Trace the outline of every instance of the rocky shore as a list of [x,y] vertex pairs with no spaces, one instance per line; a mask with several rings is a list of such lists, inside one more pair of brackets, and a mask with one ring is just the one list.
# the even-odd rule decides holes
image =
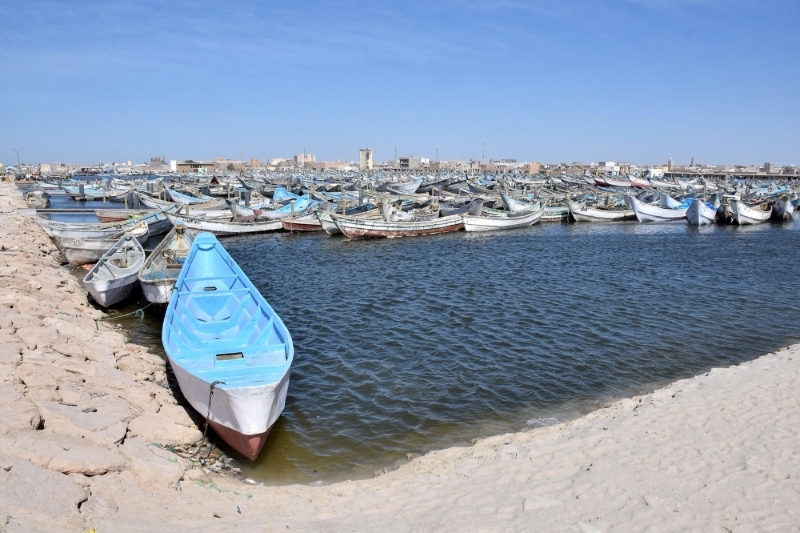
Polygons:
[[193,459],[207,454],[197,416],[183,408],[165,385],[167,371],[163,358],[127,341],[122,330],[87,303],[86,293],[72,274],[59,265],[57,248],[33,221],[16,210],[25,207],[16,185],[1,183],[0,194],[0,531],[16,532],[261,531],[713,531],[800,531],[800,455],[796,451],[800,421],[800,347],[795,346],[742,365],[715,370],[639,397],[624,400],[565,424],[478,440],[473,446],[432,452],[378,478],[323,486],[266,487],[242,482],[222,461],[205,467]]

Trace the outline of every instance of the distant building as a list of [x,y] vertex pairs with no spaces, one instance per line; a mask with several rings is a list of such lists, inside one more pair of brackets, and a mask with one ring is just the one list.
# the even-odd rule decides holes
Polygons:
[[251,168],[255,168],[259,167],[260,163],[258,159],[259,158],[251,158],[250,162],[250,166]]
[[672,158],[669,158],[667,164],[667,170],[668,172],[672,172],[673,170],[674,163]]
[[[177,160],[170,160],[169,164],[170,166],[170,171],[173,172],[177,172]],[[129,161],[129,165],[130,167],[130,163]]]
[[309,154],[299,154],[294,156],[294,163],[299,166],[303,166],[307,163],[316,163],[316,156]]
[[162,157],[151,157],[150,159],[150,163],[153,164],[165,164],[166,162],[165,157],[161,156]]
[[766,162],[768,163],[765,163],[761,170],[765,173],[767,174],[774,173],[780,173],[782,168],[778,165],[774,163]]
[[611,176],[618,175],[620,171],[620,166],[615,164],[614,162],[598,162],[598,172],[603,174],[607,176]]
[[522,172],[529,174],[539,174],[541,166],[539,162],[534,162],[530,163],[525,163],[522,168]]
[[408,156],[404,157],[399,157],[399,168],[404,170],[408,170],[419,169],[421,162],[419,157],[415,156]]
[[194,172],[203,173],[214,170],[215,166],[215,162],[204,162],[200,161],[186,160],[187,161],[176,162],[176,172]]
[[692,156],[691,161],[689,167],[691,168],[695,167],[695,158],[693,157]]
[[373,170],[373,150],[370,148],[363,148],[359,150],[359,169],[363,171],[366,170]]

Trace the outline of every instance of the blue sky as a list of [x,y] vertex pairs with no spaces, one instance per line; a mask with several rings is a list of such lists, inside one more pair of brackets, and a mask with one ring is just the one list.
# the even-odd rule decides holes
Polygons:
[[21,157],[26,162],[143,161],[151,156],[184,159],[287,157],[306,150],[322,159],[355,160],[359,146],[372,146],[377,160],[412,154],[443,159],[481,158],[484,142],[487,158],[514,158],[547,162],[615,160],[657,163],[672,157],[676,162],[739,163],[800,164],[800,3],[795,0],[598,0],[529,1],[450,0],[439,2],[257,2],[125,2],[6,0],[0,4],[0,59],[5,77],[0,87],[0,162],[15,163],[13,148],[22,148]]

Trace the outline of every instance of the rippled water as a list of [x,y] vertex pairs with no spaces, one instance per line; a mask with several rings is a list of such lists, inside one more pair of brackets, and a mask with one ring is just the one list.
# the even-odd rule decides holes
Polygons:
[[[375,241],[349,241],[324,235],[277,234],[223,239],[224,245],[287,324],[294,338],[296,354],[286,408],[256,463],[242,461],[245,474],[268,483],[329,481],[370,476],[374,471],[407,461],[406,454],[468,443],[469,439],[569,419],[613,400],[721,366],[736,364],[800,340],[800,285],[800,224],[698,228],[680,224],[557,224],[486,235],[459,233],[431,237]],[[126,321],[137,343],[156,345],[160,336],[160,318],[149,311],[146,320]]]

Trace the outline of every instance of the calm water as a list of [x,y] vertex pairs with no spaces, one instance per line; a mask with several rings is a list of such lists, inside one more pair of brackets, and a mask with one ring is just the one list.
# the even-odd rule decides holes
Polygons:
[[[692,229],[684,224],[542,224],[528,229],[482,235],[459,233],[434,237],[365,242],[319,235],[280,234],[223,239],[226,248],[285,321],[294,338],[296,355],[286,407],[257,463],[242,462],[246,475],[270,483],[330,481],[370,476],[376,470],[406,462],[406,454],[468,443],[471,438],[566,420],[608,402],[719,366],[736,364],[800,340],[800,260],[800,224]],[[145,320],[128,320],[135,341],[157,347],[160,336],[160,317],[149,311]]]

